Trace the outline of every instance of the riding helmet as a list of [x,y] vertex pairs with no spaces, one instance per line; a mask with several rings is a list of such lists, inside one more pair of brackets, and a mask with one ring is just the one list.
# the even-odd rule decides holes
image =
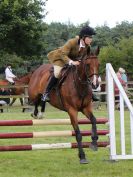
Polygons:
[[80,38],[87,36],[91,36],[96,34],[96,33],[93,28],[89,27],[90,26],[86,26],[82,28],[79,34]]

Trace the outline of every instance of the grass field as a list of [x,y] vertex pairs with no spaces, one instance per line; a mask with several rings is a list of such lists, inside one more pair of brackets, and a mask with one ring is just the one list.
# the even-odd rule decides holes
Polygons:
[[[109,148],[99,148],[97,152],[94,152],[89,149],[85,149],[86,156],[90,163],[85,165],[80,165],[79,162],[77,149],[52,150],[48,150],[44,151],[45,150],[18,152],[0,152],[0,177],[133,177],[133,160],[123,160],[115,162],[109,162]],[[48,138],[28,139],[6,139],[0,140],[0,145],[26,144],[48,143],[59,142],[75,142],[75,137],[62,137],[52,138]],[[60,126],[37,126],[39,127],[34,126],[30,127],[31,126],[25,127],[1,127],[0,132],[31,132],[35,131],[56,130],[71,130],[73,127],[66,125]],[[6,111],[2,114],[0,114],[0,120],[7,119],[31,119],[29,112],[25,113],[21,113],[20,109],[18,110],[9,110],[9,112]],[[68,115],[65,113],[49,106],[47,106],[45,117],[50,119],[51,118],[68,118]],[[125,110],[126,133],[126,137],[127,151],[130,151],[129,144],[129,113]],[[96,117],[107,117],[107,113],[105,107],[100,111],[95,111],[94,113]],[[116,116],[117,122],[116,126],[118,135],[117,138],[118,151],[120,151],[119,146],[119,112],[116,112]],[[90,125],[80,125],[81,130],[86,129],[91,129]],[[108,127],[104,125],[99,125],[98,129],[105,129]],[[100,140],[108,140],[108,137],[100,137]],[[84,137],[83,140],[90,141],[90,137]],[[79,114],[79,117],[84,117],[83,115]]]

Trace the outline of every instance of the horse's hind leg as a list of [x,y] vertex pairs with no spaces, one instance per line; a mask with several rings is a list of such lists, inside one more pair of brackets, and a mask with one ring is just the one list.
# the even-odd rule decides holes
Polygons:
[[38,112],[38,103],[36,101],[34,104],[35,108],[34,106],[34,111],[31,115],[32,117],[37,119],[38,117],[37,118]]
[[38,107],[40,103],[41,98],[40,95],[38,95],[35,102],[34,103],[34,107],[35,105],[34,109],[34,113],[31,114],[32,117],[37,118],[38,118]]
[[45,111],[46,102],[42,101],[41,104],[41,113],[40,111],[37,116],[40,120],[41,119],[43,118],[43,114]]
[[43,114],[45,111],[46,102],[42,101],[41,108],[41,113]]
[[78,124],[77,115],[77,111],[70,109],[72,110],[67,113],[69,114],[71,121],[71,123],[74,129],[76,137],[76,142],[77,140],[79,155],[81,165],[82,164],[87,164],[88,162],[85,157],[85,154],[82,147],[82,137]]

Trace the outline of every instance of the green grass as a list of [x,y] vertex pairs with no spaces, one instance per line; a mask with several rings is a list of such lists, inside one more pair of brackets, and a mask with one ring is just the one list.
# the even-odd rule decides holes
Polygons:
[[[0,177],[133,177],[133,160],[123,160],[116,162],[109,162],[109,148],[99,148],[97,152],[94,152],[89,149],[85,149],[86,156],[90,163],[85,165],[80,165],[79,162],[77,149],[52,150],[47,150],[13,152],[0,152]],[[0,140],[0,145],[23,144],[51,143],[56,142],[75,142],[75,137],[62,137],[52,138],[48,138],[30,139],[6,139]],[[29,132],[36,131],[59,130],[71,130],[72,128],[71,126],[63,125],[61,126],[41,126],[35,127],[37,126],[19,127],[1,127],[0,132]],[[16,110],[13,109],[0,115],[0,120],[7,119],[31,119],[29,112],[25,113],[21,113],[20,109]],[[47,106],[45,117],[50,119],[51,118],[65,118],[69,116],[65,113],[49,106]],[[126,137],[127,151],[130,151],[129,144],[129,114],[126,110],[125,115],[125,121],[127,130],[126,131]],[[100,111],[95,111],[94,113],[96,117],[107,117],[107,113],[105,108]],[[116,116],[117,122],[116,127],[118,135],[117,138],[118,152],[120,151],[119,146],[119,138],[118,140],[119,134],[119,112],[116,112]],[[82,129],[91,129],[90,125],[83,125],[79,127]],[[99,125],[97,129],[105,129],[108,127],[104,125]],[[100,137],[100,140],[108,140],[108,137]],[[83,137],[83,140],[88,141],[91,139],[88,137]],[[79,117],[85,117],[81,114],[79,114]]]

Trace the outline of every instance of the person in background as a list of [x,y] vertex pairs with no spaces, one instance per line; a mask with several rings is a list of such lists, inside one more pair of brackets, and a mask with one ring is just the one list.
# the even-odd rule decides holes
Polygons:
[[122,77],[123,74],[125,70],[123,68],[119,68],[117,74],[117,76],[124,89],[125,89],[126,83],[126,82]]
[[[117,73],[116,74],[118,78],[124,89],[126,88],[126,83],[122,78],[123,68],[119,68]],[[115,102],[116,100],[115,105],[116,107],[119,111],[119,90],[116,84],[114,84],[115,98]]]
[[125,83],[125,89],[127,89],[127,80],[128,82],[127,76],[125,71],[126,70],[122,68],[122,72],[121,77],[122,79]]
[[13,74],[12,69],[10,64],[8,64],[5,70],[5,77],[7,81],[13,85],[15,84],[14,78],[15,80],[16,76]]
[[[0,107],[6,105],[8,105],[10,102],[10,98],[0,98]],[[0,91],[0,96],[2,96],[11,95],[9,94],[11,93],[3,88],[1,88]],[[0,109],[1,113],[3,113],[3,109],[1,107]]]

